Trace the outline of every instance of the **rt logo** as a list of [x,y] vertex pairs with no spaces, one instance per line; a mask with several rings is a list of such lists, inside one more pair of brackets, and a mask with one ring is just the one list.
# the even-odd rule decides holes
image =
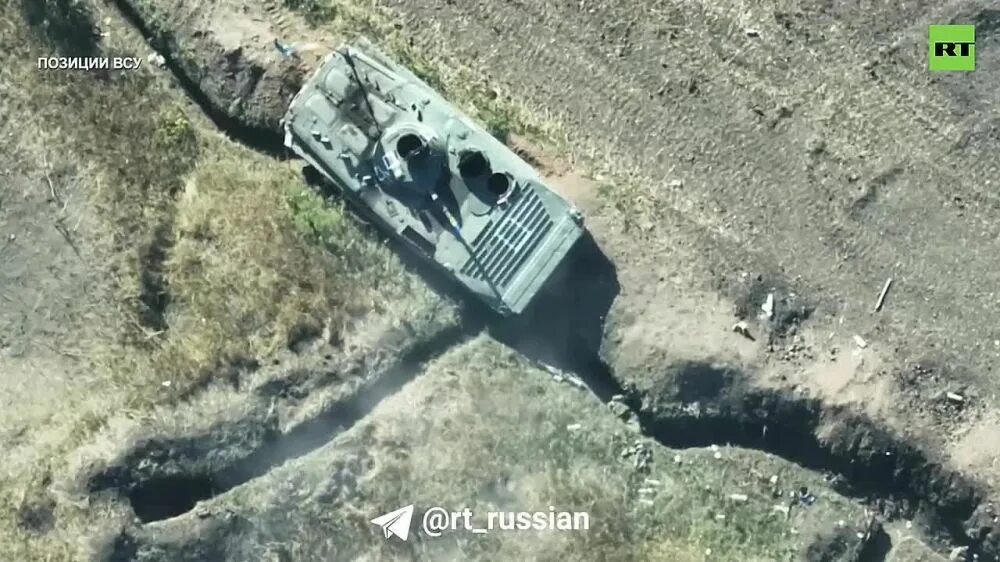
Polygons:
[[930,25],[929,30],[929,71],[974,71],[976,54],[975,45],[975,25]]

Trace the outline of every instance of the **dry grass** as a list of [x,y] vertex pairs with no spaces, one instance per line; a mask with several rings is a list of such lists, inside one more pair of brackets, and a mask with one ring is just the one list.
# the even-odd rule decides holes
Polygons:
[[[96,237],[84,241],[104,264],[115,299],[106,305],[118,324],[83,353],[95,383],[84,396],[57,397],[50,411],[30,417],[50,420],[19,438],[24,442],[36,441],[29,455],[40,462],[7,460],[0,478],[0,560],[76,559],[82,551],[79,537],[91,535],[87,522],[99,520],[102,508],[55,501],[49,488],[54,476],[64,470],[66,454],[85,441],[113,415],[143,416],[153,406],[179,398],[207,382],[223,365],[258,360],[302,338],[326,333],[334,338],[351,318],[375,310],[419,325],[418,315],[438,298],[402,267],[389,250],[361,232],[339,206],[326,203],[305,186],[294,164],[281,163],[238,146],[219,134],[161,74],[145,66],[136,73],[37,72],[34,59],[94,40],[90,25],[99,18],[88,2],[27,2],[0,6],[0,101],[5,136],[22,140],[21,151],[49,151],[80,163],[90,205],[103,225]],[[142,55],[149,49],[115,18],[103,26],[110,34],[101,44],[104,54]],[[53,510],[58,526],[54,533],[37,535],[22,525],[25,517]],[[21,414],[15,409],[4,413],[3,426],[16,427]],[[82,35],[66,47],[66,33],[83,28]]]

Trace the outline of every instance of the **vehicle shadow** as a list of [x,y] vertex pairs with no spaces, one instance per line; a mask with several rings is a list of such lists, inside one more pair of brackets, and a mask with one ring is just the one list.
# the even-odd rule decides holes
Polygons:
[[[395,252],[409,271],[421,277],[437,293],[460,305],[463,324],[468,332],[486,331],[500,342],[511,347],[527,358],[578,375],[604,400],[621,391],[607,373],[599,354],[606,317],[620,290],[616,267],[603,251],[589,232],[584,233],[526,310],[519,316],[503,317],[475,297],[458,281],[419,255],[407,244],[386,234],[376,226],[365,210],[347,200],[347,207],[358,220],[366,234],[377,238]],[[342,201],[340,191],[307,166],[304,170],[305,180],[328,199]]]
[[527,358],[578,375],[603,401],[622,391],[610,376],[600,357],[600,350],[606,317],[620,290],[616,267],[602,250],[589,232],[585,232],[566,259],[525,312],[521,316],[513,318],[498,318],[489,324],[489,333],[499,341],[515,349]]

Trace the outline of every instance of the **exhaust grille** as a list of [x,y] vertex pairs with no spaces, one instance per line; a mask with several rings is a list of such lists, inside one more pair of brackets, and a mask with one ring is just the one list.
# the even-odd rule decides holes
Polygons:
[[552,228],[553,222],[540,198],[532,186],[528,185],[502,216],[484,229],[471,244],[474,254],[461,269],[461,273],[492,284],[498,288],[506,288]]

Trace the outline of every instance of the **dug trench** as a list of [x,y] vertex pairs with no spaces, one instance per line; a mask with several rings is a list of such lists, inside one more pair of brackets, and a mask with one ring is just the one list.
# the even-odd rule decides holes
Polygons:
[[[601,358],[599,333],[605,313],[618,292],[613,268],[589,237],[523,320],[506,320],[493,317],[472,302],[464,304],[464,322],[406,353],[394,366],[371,380],[349,398],[329,404],[324,410],[285,434],[269,429],[258,432],[260,439],[244,455],[206,471],[191,467],[199,464],[192,458],[187,466],[178,455],[203,456],[212,446],[212,436],[180,442],[156,442],[149,448],[135,451],[127,460],[95,476],[90,483],[91,491],[114,490],[126,497],[140,521],[147,523],[174,517],[191,511],[199,501],[207,500],[267,473],[273,468],[323,446],[366,416],[375,405],[421,374],[423,365],[457,346],[482,329],[526,357],[578,378],[602,401],[616,407],[622,420],[636,419],[644,433],[666,447],[679,449],[727,444],[767,452],[824,474],[839,493],[866,501],[884,520],[914,519],[942,552],[956,546],[967,547],[968,560],[997,560],[998,545],[991,533],[984,494],[967,478],[944,467],[919,448],[845,408],[833,408],[816,399],[751,387],[749,373],[717,365],[686,362],[669,367],[675,393],[655,396],[624,387]],[[887,534],[875,533],[864,560],[879,560],[889,551]],[[443,291],[455,292],[434,270],[418,272]],[[267,425],[261,419],[248,419],[240,423]],[[568,279],[591,281],[568,285]]]
[[[306,378],[336,380],[350,367],[335,365],[327,372],[309,372],[307,377],[289,377],[254,389],[251,400],[261,402],[261,408],[251,408],[251,413],[235,421],[213,427],[206,433],[178,439],[151,439],[143,441],[119,462],[102,470],[89,479],[88,488],[91,493],[113,491],[126,497],[137,518],[144,523],[171,518],[190,511],[200,501],[209,499],[260,476],[282,463],[301,456],[323,445],[367,415],[371,409],[420,373],[423,365],[465,341],[478,331],[474,325],[460,323],[443,330],[403,352],[387,369],[366,379],[344,398],[332,401],[313,415],[285,431],[279,431],[273,412],[278,401],[294,404],[308,392]],[[240,434],[242,443],[221,443],[220,435],[233,436]],[[223,459],[218,461],[206,460],[210,455]]]
[[[590,239],[523,320],[502,321],[485,314],[478,305],[466,303],[463,324],[405,355],[398,363],[348,399],[333,404],[292,432],[281,434],[265,427],[244,456],[210,470],[155,470],[164,463],[164,451],[188,450],[194,456],[205,453],[204,444],[158,442],[153,450],[137,450],[123,462],[98,474],[90,482],[91,491],[114,490],[126,497],[140,520],[147,523],[191,511],[197,502],[221,494],[267,472],[270,468],[317,448],[366,415],[372,406],[420,373],[422,365],[485,327],[499,340],[529,357],[577,375],[602,400],[623,405],[622,418],[635,417],[644,431],[665,446],[675,448],[730,444],[772,453],[810,469],[830,474],[842,492],[871,501],[886,518],[914,517],[941,546],[966,546],[968,559],[998,560],[1000,544],[985,493],[975,482],[947,468],[918,445],[891,434],[868,419],[843,408],[830,407],[819,400],[750,386],[748,373],[722,366],[691,363],[668,366],[678,392],[656,396],[620,386],[621,378],[604,363],[599,352],[604,317],[618,291],[614,268]],[[161,34],[149,29],[127,2],[116,0],[115,4],[165,58],[166,65],[191,96],[222,130],[235,139],[273,155],[283,154],[277,132],[260,123],[248,124],[203,90],[173,55],[176,46]],[[457,290],[436,272],[417,266],[418,272],[449,295]],[[260,85],[260,75],[250,83]]]

